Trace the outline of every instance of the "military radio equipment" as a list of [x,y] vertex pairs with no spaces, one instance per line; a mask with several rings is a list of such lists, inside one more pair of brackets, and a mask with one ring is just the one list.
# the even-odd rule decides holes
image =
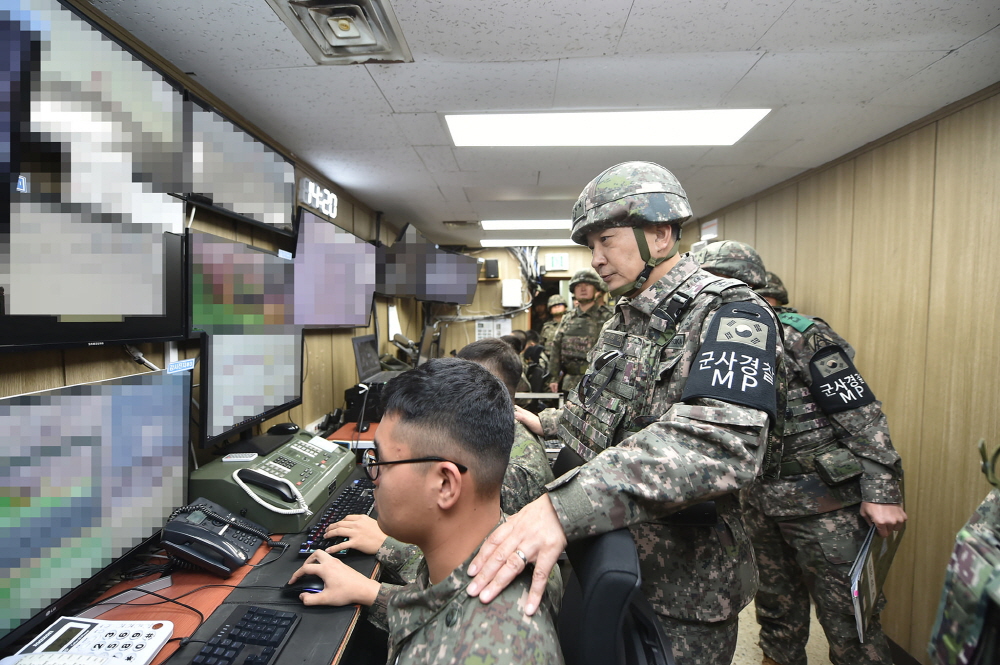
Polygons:
[[337,490],[354,469],[356,461],[353,453],[344,447],[301,431],[287,443],[268,454],[246,462],[225,462],[216,459],[191,473],[188,492],[190,497],[203,497],[224,507],[231,512],[264,526],[271,533],[291,534],[304,531],[307,524]]

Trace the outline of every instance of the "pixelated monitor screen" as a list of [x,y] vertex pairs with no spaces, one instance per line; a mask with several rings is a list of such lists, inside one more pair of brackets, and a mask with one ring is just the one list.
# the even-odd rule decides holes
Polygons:
[[429,241],[412,225],[406,225],[392,247],[380,247],[377,268],[377,294],[399,297],[408,296],[420,300],[456,304],[472,304],[478,282],[478,263],[474,258],[453,252],[445,251]]
[[[1,61],[8,69],[0,79],[0,132],[4,137],[0,154],[4,183],[0,200],[0,309],[9,327],[0,331],[0,344],[13,346],[148,339],[180,339],[171,323],[184,326],[176,311],[172,317],[166,295],[172,292],[165,235],[183,232],[183,203],[168,194],[185,188],[185,166],[189,158],[184,134],[182,93],[162,75],[55,0],[6,0],[0,8]],[[140,331],[129,327],[146,318]]]
[[186,502],[186,467],[190,374],[150,373],[0,399],[0,485],[6,498],[0,505],[0,651],[60,612],[47,612],[49,608],[61,609],[87,591],[87,581],[161,529],[172,511]]
[[365,327],[369,325],[372,300],[375,291],[376,257],[375,247],[303,208],[300,212],[298,241],[294,263],[294,319],[297,324],[310,327],[346,326]]

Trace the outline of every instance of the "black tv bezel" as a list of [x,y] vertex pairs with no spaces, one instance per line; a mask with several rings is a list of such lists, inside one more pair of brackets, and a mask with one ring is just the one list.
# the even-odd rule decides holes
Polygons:
[[[290,208],[287,212],[291,227],[290,231],[272,225],[207,201],[201,196],[192,192],[182,192],[173,194],[187,203],[233,220],[242,222],[293,240],[297,240],[298,232],[298,217],[296,213],[298,192],[297,182],[293,182],[293,192]],[[184,104],[204,112],[213,113],[240,131],[257,141],[292,167],[294,173],[296,163],[270,143],[231,119],[211,104],[188,91]],[[190,141],[190,130],[189,119],[185,116],[185,142]]]
[[126,316],[121,322],[59,322],[58,316],[30,315],[0,315],[0,352],[19,352],[49,349],[179,341],[188,337],[190,311],[188,272],[188,245],[186,235],[165,232],[164,282],[166,310],[164,316]]
[[208,437],[208,416],[211,412],[212,399],[211,394],[211,377],[209,369],[211,365],[211,356],[209,340],[212,335],[202,331],[197,333],[200,337],[200,352],[197,360],[199,381],[199,396],[198,423],[199,432],[198,445],[203,449],[225,442],[230,438],[249,430],[263,422],[302,404],[303,402],[305,336],[304,331],[300,332],[299,367],[300,374],[299,381],[298,396],[282,405],[272,407],[260,414],[250,417],[231,427],[221,434]]
[[[21,647],[51,623],[62,616],[64,609],[71,607],[87,595],[91,595],[136,554],[157,544],[162,530],[162,526],[154,528],[152,533],[144,538],[136,545],[72,589],[55,601],[26,620],[19,626],[0,638],[0,656],[12,655],[16,647]],[[190,418],[183,418],[183,444],[181,484],[182,497],[187,497],[189,489],[190,461],[189,447],[190,431]],[[186,404],[190,410],[191,388],[188,383]],[[115,378],[90,383],[102,383],[116,380]],[[144,375],[149,372],[140,372],[132,376]],[[116,377],[120,379],[129,377]]]

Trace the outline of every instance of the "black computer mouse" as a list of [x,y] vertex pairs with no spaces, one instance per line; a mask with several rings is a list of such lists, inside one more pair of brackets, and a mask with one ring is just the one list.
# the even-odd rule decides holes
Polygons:
[[282,588],[281,592],[283,596],[298,598],[301,593],[320,593],[325,587],[323,580],[318,575],[306,574],[296,580],[292,583],[287,584]]
[[290,422],[285,423],[280,423],[272,426],[267,430],[267,434],[271,435],[288,434],[293,434],[299,431],[299,426]]

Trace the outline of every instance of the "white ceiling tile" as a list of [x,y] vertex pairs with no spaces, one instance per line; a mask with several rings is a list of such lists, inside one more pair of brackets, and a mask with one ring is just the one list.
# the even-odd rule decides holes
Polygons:
[[93,5],[157,52],[165,55],[176,66],[184,71],[195,71],[203,83],[217,76],[240,70],[313,65],[314,61],[264,0],[229,0],[219,3],[193,0],[147,3],[130,0],[91,0]]
[[936,61],[924,69],[873,98],[872,103],[878,105],[922,105],[930,107],[929,112],[963,98],[1000,80],[1000,26]]
[[994,0],[848,0],[797,0],[756,45],[770,50],[789,51],[834,52],[855,51],[860,52],[883,51],[951,50],[979,36],[1000,22],[1000,5]]
[[[707,166],[700,169],[683,183],[696,216],[706,215],[728,204],[779,183],[802,172],[803,168],[768,166],[745,167],[741,166]],[[720,190],[725,190],[725,194],[720,196]]]
[[721,146],[713,147],[697,162],[703,166],[754,166],[763,163],[778,153],[790,147],[795,143],[796,139],[787,138],[767,141],[758,141],[742,140],[731,146]]
[[494,110],[531,110],[551,108],[555,85],[558,60],[544,62],[472,63],[419,62],[396,65],[368,65],[367,69],[396,113],[423,112],[460,112]]
[[523,170],[465,171],[435,173],[434,178],[439,185],[444,185],[466,187],[482,187],[493,186],[499,183],[504,183],[509,186],[530,186],[538,184],[538,172],[531,169]]
[[568,59],[560,61],[554,107],[561,109],[628,109],[635,108],[666,109],[689,109],[718,107],[724,97],[755,64],[764,52],[737,52],[733,53],[680,53],[656,56],[617,56],[605,58]]
[[451,146],[453,143],[445,125],[443,117],[436,113],[397,113],[393,116],[410,145],[435,146]]
[[561,57],[607,55],[613,53],[633,0],[574,0],[570,2],[457,2],[453,0],[414,0],[394,3],[393,7],[409,47],[417,60],[445,60],[471,62],[491,62],[557,59]]
[[472,187],[464,188],[469,201],[518,201],[575,200],[583,187],[565,186],[553,187],[496,185],[491,187]]
[[473,202],[477,212],[481,215],[480,219],[552,219],[569,218],[577,196],[562,200],[518,201],[487,201]]
[[465,188],[453,186],[440,186],[439,184],[438,188],[446,202],[453,203],[467,203],[471,200],[467,196]]
[[445,146],[415,146],[414,148],[428,171],[432,173],[441,172],[449,172],[460,171],[453,152],[453,148]]
[[663,53],[751,50],[760,38],[791,4],[794,0],[672,0],[668,3],[661,0],[636,0],[616,52],[620,54]]
[[726,107],[766,108],[808,99],[810,103],[832,103],[847,104],[866,101],[913,75],[939,58],[942,54],[935,52],[877,53],[767,53],[726,97]]

